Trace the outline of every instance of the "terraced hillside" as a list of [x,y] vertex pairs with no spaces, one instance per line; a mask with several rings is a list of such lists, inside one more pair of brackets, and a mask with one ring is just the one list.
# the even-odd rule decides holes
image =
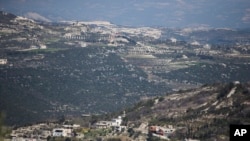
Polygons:
[[193,138],[203,140],[229,140],[229,124],[250,124],[250,111],[249,107],[250,99],[250,84],[248,83],[241,84],[237,82],[233,83],[222,84],[206,85],[200,88],[169,94],[166,96],[156,98],[144,101],[142,101],[132,108],[127,110],[127,121],[130,121],[129,124],[138,125],[149,122],[149,126],[152,125],[156,125],[165,127],[171,125],[178,130],[169,138],[173,139],[182,140],[186,138]]

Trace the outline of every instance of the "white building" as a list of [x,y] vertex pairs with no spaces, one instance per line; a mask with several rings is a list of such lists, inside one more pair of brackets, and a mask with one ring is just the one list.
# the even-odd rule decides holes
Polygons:
[[112,126],[112,122],[110,121],[97,121],[99,122],[95,123],[95,127],[98,128],[110,128]]
[[112,125],[113,126],[120,126],[122,122],[122,117],[121,116],[117,116],[119,117],[117,118],[112,119],[112,123],[111,121]]
[[120,116],[117,117],[119,118],[115,118],[110,121],[100,121],[96,123],[95,122],[95,127],[98,128],[104,128],[117,127],[121,126],[122,121],[122,117]]
[[170,37],[170,39],[172,43],[176,43],[177,41],[177,39],[172,37],[171,39]]
[[57,128],[55,129],[53,129],[52,136],[57,137],[71,137],[72,135],[72,129]]
[[40,44],[40,49],[46,49],[48,47],[46,45],[42,44]]
[[65,128],[63,129],[76,129],[80,128],[80,125],[76,124],[72,124],[74,125],[61,125]]
[[0,59],[0,65],[8,64],[7,63],[7,59]]

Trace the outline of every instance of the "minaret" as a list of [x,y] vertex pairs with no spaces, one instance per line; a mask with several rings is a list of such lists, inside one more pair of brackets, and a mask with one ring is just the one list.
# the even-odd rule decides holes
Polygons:
[[124,109],[122,117],[125,118],[126,117],[126,113]]

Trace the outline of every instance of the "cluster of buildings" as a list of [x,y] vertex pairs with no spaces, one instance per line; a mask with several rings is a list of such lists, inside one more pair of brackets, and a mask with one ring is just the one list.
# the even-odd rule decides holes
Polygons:
[[[20,127],[12,130],[11,134],[10,135],[13,141],[29,141],[46,140],[50,137],[69,137],[67,138],[75,137],[80,139],[85,137],[81,132],[75,132],[81,130],[82,128],[80,125],[76,124],[64,124],[62,125],[58,123],[38,123],[40,124],[36,124],[28,126]],[[114,132],[115,131],[118,132],[122,131],[122,129],[126,129],[126,126],[122,126],[122,118],[126,116],[124,112],[123,116],[119,116],[109,121],[99,121],[94,124],[91,128],[97,129],[101,129],[112,128]]]
[[24,141],[43,140],[47,140],[48,137],[83,137],[83,135],[76,134],[73,130],[81,128],[80,125],[75,124],[71,125],[62,125],[55,123],[41,123],[39,124],[38,124],[22,127],[12,130],[12,133],[9,135],[11,136],[13,141]]
[[[18,128],[14,130],[12,130],[11,137],[12,137],[12,141],[38,141],[36,140],[44,141],[51,137],[60,137],[71,138],[73,137],[79,139],[84,139],[84,134],[80,132],[76,132],[78,131],[82,131],[83,128],[80,125],[76,124],[65,124],[61,125],[57,123],[41,123],[39,124]],[[170,140],[170,136],[174,134],[177,129],[178,128],[174,128],[172,125],[164,126],[150,126],[149,127],[147,123],[142,123],[140,127],[137,129],[135,129],[135,131],[140,132],[145,135],[150,134],[155,137],[162,139]],[[109,121],[99,121],[92,125],[91,128],[96,129],[112,129],[114,133],[115,132],[122,132],[127,130],[127,127],[122,125],[123,119],[124,116],[125,118],[125,112],[123,115],[113,119]],[[88,116],[90,115],[85,115]]]
[[60,128],[54,128],[52,132],[52,136],[55,137],[73,137],[77,135],[73,132],[75,128],[76,129],[79,129],[80,127],[80,125],[74,124],[72,125],[64,125]]

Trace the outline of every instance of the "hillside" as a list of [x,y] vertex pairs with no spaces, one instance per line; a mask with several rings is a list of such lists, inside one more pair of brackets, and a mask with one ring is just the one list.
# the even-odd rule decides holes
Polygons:
[[[0,111],[6,114],[6,123],[10,125],[18,124],[24,124],[53,119],[64,116],[79,116],[82,114],[104,114],[122,109],[148,97],[161,96],[167,93],[175,91],[199,87],[204,84],[223,83],[238,81],[245,83],[250,80],[249,46],[250,36],[249,28],[244,31],[238,30],[218,29],[198,30],[194,28],[186,29],[174,29],[155,27],[134,27],[120,26],[103,21],[83,22],[85,21],[69,21],[54,23],[47,23],[36,21],[4,12],[0,12],[0,97]],[[223,40],[223,44],[219,41]]]
[[149,126],[154,125],[163,126],[167,126],[172,125],[177,131],[169,137],[172,139],[178,139],[191,138],[203,140],[229,140],[229,124],[250,124],[250,110],[249,106],[250,100],[250,83],[239,84],[237,81],[236,83],[205,85],[200,88],[169,94],[165,96],[152,99],[140,102],[136,106],[132,108],[127,110],[127,121],[130,121],[126,124],[135,125],[136,128],[141,124],[149,122]]
[[[125,61],[122,57],[117,54],[120,48],[115,48],[109,40],[110,32],[101,34],[97,31],[88,23],[75,24],[58,23],[56,24],[42,23],[25,18],[13,15],[5,12],[1,12],[0,33],[0,39],[1,43],[0,50],[0,60],[7,60],[6,63],[0,64],[0,103],[0,111],[6,115],[6,123],[9,125],[20,125],[58,118],[64,116],[79,116],[86,113],[97,114],[101,114],[115,111],[134,103],[142,97],[162,94],[171,89],[163,84],[156,84],[147,80],[147,74],[137,67]],[[134,44],[122,37],[118,37],[117,42],[129,45]],[[156,92],[155,87],[159,88]],[[102,39],[100,43],[99,37]]]
[[9,24],[12,22],[10,21],[16,18],[16,16],[15,15],[2,11],[0,11],[0,23],[5,23]]
[[[142,70],[123,62],[121,58],[115,54],[106,52],[107,50],[103,48],[85,48],[83,49],[73,49],[51,53],[37,52],[28,52],[24,53],[16,52],[13,56],[23,58],[24,62],[19,62],[20,67],[8,67],[0,70],[0,96],[5,98],[1,99],[0,109],[6,113],[7,117],[7,122],[13,124],[13,123],[17,124],[30,122],[61,116],[65,114],[70,115],[80,115],[84,113],[104,113],[114,111],[131,104],[135,102],[143,96],[154,96],[169,89],[165,86],[155,85],[155,84],[144,79],[146,75]],[[153,88],[158,87],[157,91]],[[44,59],[39,59],[40,57]]]

